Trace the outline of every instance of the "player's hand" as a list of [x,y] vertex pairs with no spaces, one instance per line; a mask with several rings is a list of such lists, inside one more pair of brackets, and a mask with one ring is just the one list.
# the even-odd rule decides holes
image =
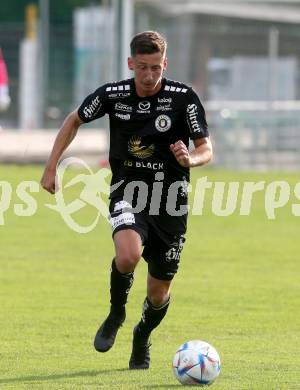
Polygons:
[[189,152],[186,146],[183,141],[180,140],[175,143],[176,144],[171,144],[170,147],[170,149],[174,155],[179,164],[184,167],[190,167],[191,163],[191,157]]
[[56,170],[50,170],[46,168],[40,182],[42,187],[47,191],[52,194],[55,194],[58,190],[59,189],[57,183]]

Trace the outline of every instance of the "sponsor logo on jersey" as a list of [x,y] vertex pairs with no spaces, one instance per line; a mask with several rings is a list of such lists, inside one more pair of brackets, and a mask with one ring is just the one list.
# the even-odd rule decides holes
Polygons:
[[148,158],[153,155],[155,148],[154,144],[146,145],[142,144],[142,137],[138,136],[135,136],[131,137],[128,143],[128,151],[135,157],[142,159]]
[[161,105],[156,107],[156,111],[171,111],[172,109],[170,105],[169,104],[167,105]]
[[100,101],[100,100],[99,96],[96,96],[88,106],[84,107],[83,111],[85,118],[90,119],[91,119],[95,116],[96,116],[100,109],[102,105]]
[[130,114],[125,114],[115,113],[115,116],[123,120],[130,120],[131,116]]
[[158,103],[169,103],[169,105],[172,101],[172,98],[171,97],[165,98],[165,97],[163,98],[158,98]]
[[148,101],[141,101],[140,103],[139,101],[137,113],[143,113],[141,114],[150,113],[150,109],[151,103]]
[[125,166],[139,168],[145,168],[153,170],[163,170],[164,168],[164,163],[160,162],[152,162],[136,161],[126,160],[124,163]]
[[112,99],[117,98],[125,98],[130,96],[130,92],[125,93],[124,91],[124,93],[120,92],[116,93],[112,93],[108,95],[108,98]]
[[198,108],[196,104],[189,104],[187,107],[187,118],[188,122],[191,132],[201,132],[201,128],[199,123],[198,120]]
[[162,114],[163,115],[158,116],[155,121],[155,126],[157,130],[161,132],[165,132],[170,129],[171,125],[171,120],[169,116]]
[[138,104],[139,109],[144,110],[142,111],[148,110],[150,109],[150,105],[151,105],[149,101],[143,101]]
[[132,107],[127,105],[120,102],[119,102],[115,104],[115,109],[120,111],[131,112],[132,112]]

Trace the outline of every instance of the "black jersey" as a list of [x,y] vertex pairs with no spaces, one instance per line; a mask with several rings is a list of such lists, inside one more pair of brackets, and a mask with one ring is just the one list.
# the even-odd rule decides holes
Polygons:
[[164,180],[169,183],[184,180],[189,181],[189,168],[182,167],[177,161],[170,149],[170,144],[174,144],[177,140],[182,140],[188,147],[189,141],[208,136],[207,126],[204,109],[197,95],[191,87],[179,82],[163,78],[161,88],[155,95],[144,97],[139,97],[136,92],[134,78],[103,85],[85,99],[78,110],[79,117],[86,123],[108,114],[110,121],[110,147],[109,160],[112,171],[112,185],[124,179],[126,183],[133,180],[142,181],[151,184],[155,179],[155,173],[159,171],[164,173]]

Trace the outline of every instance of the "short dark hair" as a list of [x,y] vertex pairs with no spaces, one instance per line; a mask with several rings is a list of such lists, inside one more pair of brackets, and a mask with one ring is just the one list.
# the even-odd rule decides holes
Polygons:
[[135,35],[132,40],[130,44],[131,56],[134,56],[138,54],[151,54],[159,52],[163,55],[165,54],[167,47],[167,42],[165,38],[159,33],[155,31],[145,31]]

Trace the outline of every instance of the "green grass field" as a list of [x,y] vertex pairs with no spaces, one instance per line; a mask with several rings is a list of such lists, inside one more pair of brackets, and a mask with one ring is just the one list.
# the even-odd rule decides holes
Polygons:
[[[300,389],[300,305],[299,218],[291,214],[291,203],[299,203],[293,194],[288,204],[276,212],[276,219],[268,220],[264,208],[264,192],[254,195],[251,216],[240,216],[238,210],[229,217],[216,217],[211,209],[211,190],[206,198],[203,216],[190,216],[188,233],[179,273],[174,280],[172,292],[173,298],[168,315],[152,336],[151,370],[140,372],[127,370],[131,347],[132,328],[140,318],[145,291],[146,266],[142,259],[138,267],[127,310],[127,319],[112,350],[105,354],[95,352],[93,346],[94,334],[107,313],[109,298],[109,269],[113,252],[109,225],[102,218],[94,230],[87,234],[79,234],[69,229],[59,214],[45,207],[44,203],[54,203],[54,198],[42,190],[31,195],[37,200],[38,209],[34,216],[22,217],[15,216],[14,205],[21,202],[16,193],[17,184],[24,180],[40,180],[42,167],[18,167],[1,165],[0,180],[12,183],[13,194],[9,210],[4,215],[4,225],[0,227],[0,292],[1,300],[0,387],[6,389],[165,389],[182,388],[173,375],[171,364],[173,355],[180,344],[191,339],[203,339],[215,346],[220,353],[222,364],[221,375],[212,388],[216,390],[285,390]],[[195,169],[192,179],[205,175],[212,181],[264,181],[285,180],[293,187],[298,180],[298,174],[278,173],[242,173]],[[78,214],[78,220],[86,223],[93,218],[94,209],[85,206]],[[76,198],[80,192],[78,186],[73,186],[68,196]]]

